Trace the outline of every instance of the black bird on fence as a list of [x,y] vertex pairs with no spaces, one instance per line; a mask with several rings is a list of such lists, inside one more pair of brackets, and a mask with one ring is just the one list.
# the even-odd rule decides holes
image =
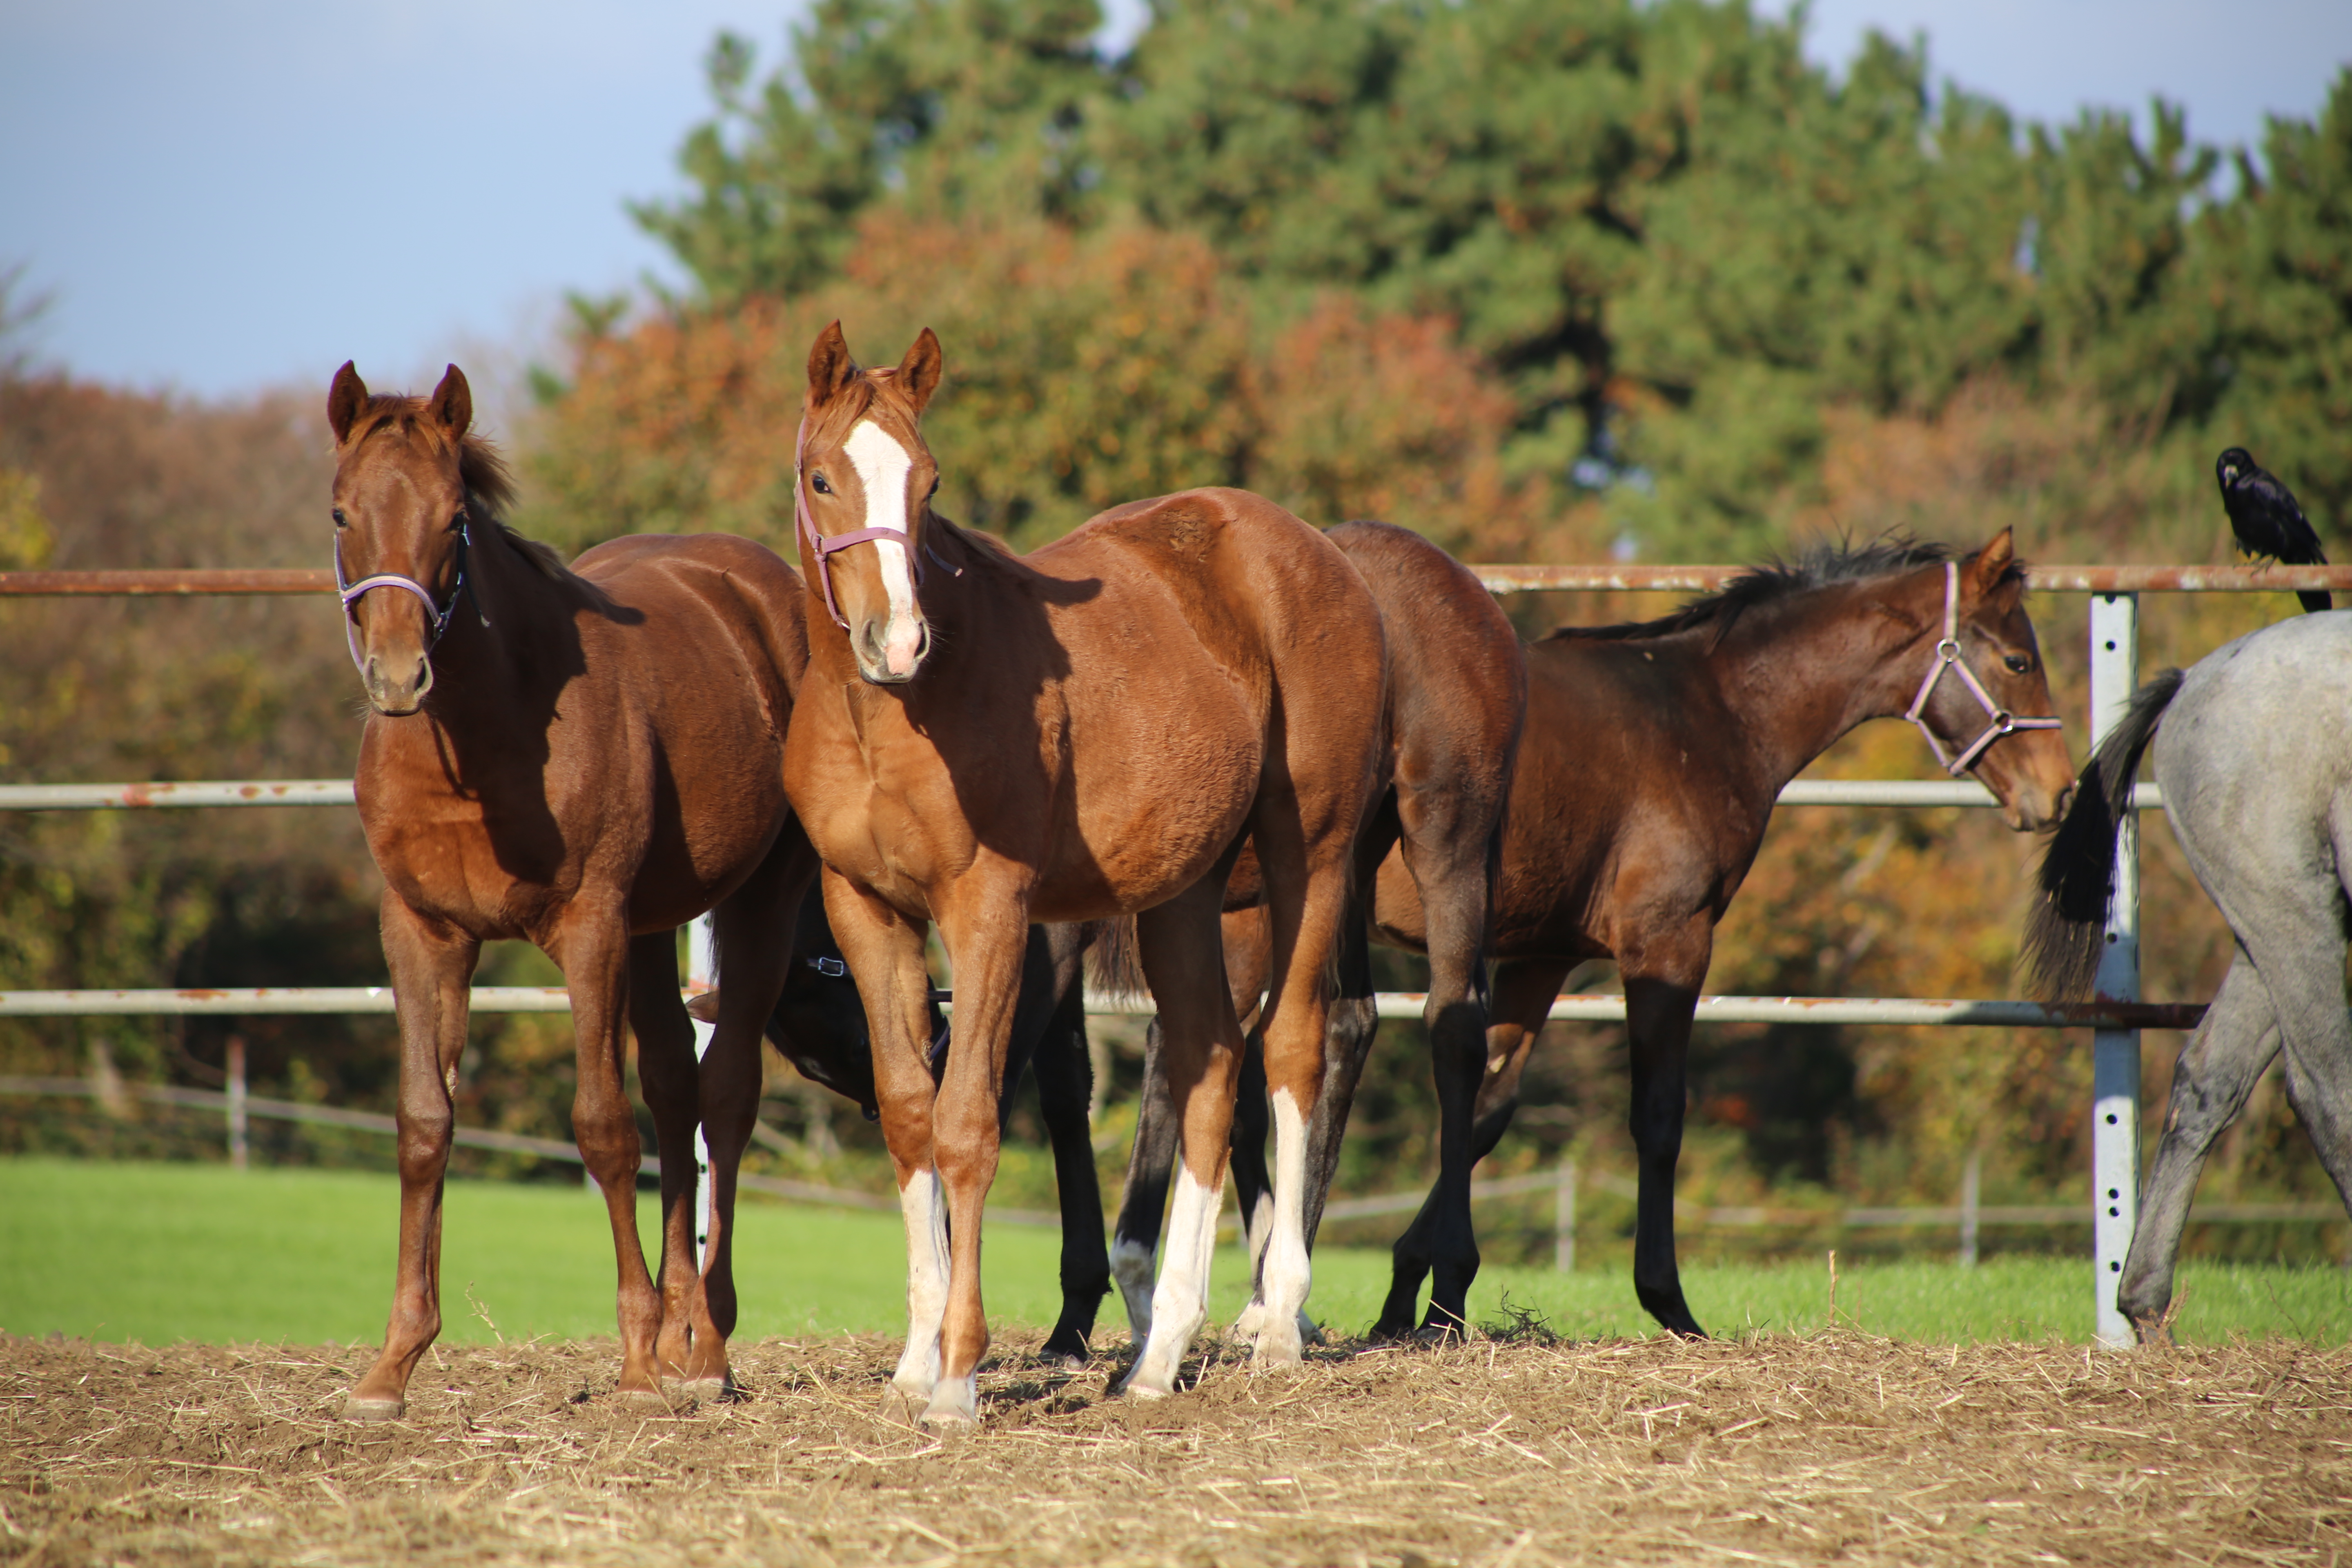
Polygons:
[[[2233,447],[2221,453],[2215,467],[2226,510],[2238,543],[2249,555],[2272,557],[2283,564],[2326,564],[2326,559],[2317,536],[2291,491],[2274,476],[2259,467],[2246,449]],[[2305,611],[2332,610],[2332,596],[2327,591],[2299,591],[2297,596]]]

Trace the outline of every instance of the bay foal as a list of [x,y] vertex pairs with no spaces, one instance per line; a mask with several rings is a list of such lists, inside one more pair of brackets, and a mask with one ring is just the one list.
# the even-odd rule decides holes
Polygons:
[[[1126,1384],[1137,1394],[1167,1394],[1205,1310],[1208,1268],[1226,1166],[1240,1037],[1223,973],[1218,911],[1242,838],[1254,837],[1266,884],[1273,953],[1264,1048],[1276,1121],[1276,1209],[1258,1362],[1295,1363],[1302,1353],[1295,1317],[1310,1282],[1303,1226],[1305,1131],[1324,1080],[1324,967],[1346,898],[1350,850],[1377,786],[1384,673],[1380,615],[1359,575],[1328,540],[1263,498],[1227,489],[1190,491],[1115,509],[1023,558],[931,512],[939,471],[919,426],[943,368],[938,339],[926,329],[895,371],[860,371],[835,323],[813,346],[799,453],[796,508],[808,582],[811,665],[784,752],[788,794],[824,861],[824,902],[868,1013],[882,1123],[899,1184],[909,1251],[909,1336],[893,1385],[932,1425],[976,1421],[976,1369],[987,1342],[979,1270],[983,1203],[998,1161],[999,1097],[1029,924],[1137,914],[1139,956],[1167,1032],[1166,1068],[1184,1131],[1169,1259],[1155,1295],[1153,1330]],[[952,1043],[940,1082],[930,1077],[923,942],[935,921],[956,973]]]
[[[401,1034],[398,1155],[402,1189],[397,1280],[383,1350],[348,1401],[356,1419],[396,1418],[414,1367],[437,1335],[441,1210],[458,1062],[467,1040],[470,982],[483,941],[528,938],[564,970],[578,1047],[573,1122],[583,1161],[606,1200],[617,1259],[623,1394],[658,1397],[665,1371],[708,1390],[724,1386],[735,1306],[730,1261],[734,1173],[757,1110],[760,1031],[778,994],[793,910],[815,865],[784,798],[780,758],[805,647],[799,578],[770,551],[729,536],[632,537],[587,552],[572,570],[499,521],[511,487],[492,449],[470,433],[470,390],[454,365],[429,399],[372,395],[349,363],[334,377],[327,407],[337,447],[334,557],[347,613],[349,644],[371,702],[355,778],[360,820],[385,884],[381,921]],[[675,927],[709,910],[727,984],[715,1039],[698,1072],[676,970]],[[635,1029],[641,1078],[663,1152],[661,1288],[649,1279],[635,1223],[640,1140],[623,1082],[625,1021]],[[715,1179],[709,1270],[699,1278],[691,1253],[692,1140],[698,1118],[707,1129]]]
[[[1639,1164],[1633,1278],[1640,1302],[1671,1331],[1701,1335],[1680,1286],[1674,1232],[1674,1182],[1685,1111],[1685,1059],[1696,1005],[1711,961],[1713,933],[1759,850],[1780,789],[1846,731],[1871,718],[1906,716],[1919,726],[1948,772],[1976,775],[1996,795],[2013,830],[2046,827],[2063,812],[2074,781],[2023,598],[2025,581],[2007,530],[1973,555],[1957,560],[1940,545],[1900,542],[1812,552],[1793,566],[1758,568],[1661,621],[1597,628],[1563,628],[1528,647],[1529,713],[1517,763],[1493,921],[1496,970],[1486,1075],[1476,1101],[1469,1158],[1484,1158],[1510,1124],[1526,1061],[1570,968],[1586,960],[1615,960],[1626,996],[1633,1096],[1630,1122]],[[1395,1246],[1392,1286],[1374,1333],[1407,1334],[1446,1210],[1436,1192]],[[1378,871],[1373,918],[1382,942],[1423,950],[1434,933],[1408,865],[1392,855]],[[1462,1321],[1460,1271],[1440,1275],[1423,1327],[1442,1331]]]

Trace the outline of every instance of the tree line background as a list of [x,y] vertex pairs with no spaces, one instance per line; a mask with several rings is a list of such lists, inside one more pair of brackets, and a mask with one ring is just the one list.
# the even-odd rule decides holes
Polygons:
[[[808,342],[835,317],[866,359],[893,361],[923,324],[943,336],[949,379],[928,421],[947,514],[1032,548],[1115,502],[1204,482],[1257,489],[1318,523],[1385,516],[1475,560],[1753,561],[1821,535],[1904,529],[1969,548],[2011,525],[2029,558],[2205,562],[2229,558],[2211,458],[2243,444],[2294,487],[2325,538],[2343,533],[2352,487],[2352,73],[2312,121],[2274,120],[2259,148],[2200,145],[2172,106],[2043,126],[1932,79],[1926,51],[1874,37],[1841,74],[1807,63],[1797,29],[1735,5],[1615,0],[1162,0],[1128,55],[1102,58],[1093,0],[822,0],[778,60],[722,36],[708,56],[712,112],[680,150],[681,189],[635,210],[692,279],[684,291],[572,300],[568,333],[509,436],[526,478],[521,527],[572,551],[628,531],[729,530],[791,552],[791,452]],[[1702,1028],[1683,1190],[1705,1201],[1948,1202],[1971,1151],[1985,1160],[1987,1201],[2075,1193],[2086,1177],[2087,1039],[2056,1031]],[[342,813],[0,816],[0,984],[17,986],[377,982],[373,869]],[[0,605],[0,773],[24,780],[342,775],[359,724],[331,608],[238,601]],[[0,364],[0,565],[315,564],[329,467],[316,388],[220,406],[98,387],[15,357]],[[2038,849],[1976,813],[1784,811],[1720,941],[1709,989],[1728,993],[2011,994],[2024,880]],[[21,1021],[0,1026],[0,1069],[215,1080],[232,1026],[251,1047],[258,1091],[388,1108],[394,1070],[388,1022]],[[1497,1169],[1626,1162],[1622,1033],[1555,1025]],[[561,1018],[478,1024],[461,1118],[552,1136],[568,1132],[570,1034]],[[1388,1029],[1358,1110],[1344,1183],[1358,1192],[1418,1184],[1433,1160],[1420,1030]],[[2145,892],[2148,994],[2205,997],[2226,963],[2228,935],[2152,821]],[[878,1139],[772,1065],[774,1168],[847,1182],[879,1179]],[[2327,1189],[2273,1079],[2206,1178],[2208,1194],[2322,1196]],[[133,1152],[186,1146],[181,1122],[0,1098],[0,1147]],[[2294,607],[2286,595],[2147,599],[2145,668],[2182,662]],[[2080,599],[2035,603],[2064,715],[2085,712]],[[1925,776],[1916,736],[1891,723],[1857,731],[1820,772]],[[1572,595],[1515,602],[1522,628],[1657,612],[1658,598]],[[2196,1246],[2305,1255],[2343,1237],[2310,1226],[2204,1233]],[[1122,1159],[1135,1063],[1114,1052],[1103,1158]],[[389,1161],[389,1150],[285,1132],[278,1158]],[[1050,1176],[1034,1148],[1007,1163],[1006,1199],[1041,1203]],[[2148,1037],[2150,1107],[2159,1107],[2177,1037]],[[491,979],[551,978],[533,953],[504,950]],[[1696,1245],[1793,1246],[1798,1232]]]

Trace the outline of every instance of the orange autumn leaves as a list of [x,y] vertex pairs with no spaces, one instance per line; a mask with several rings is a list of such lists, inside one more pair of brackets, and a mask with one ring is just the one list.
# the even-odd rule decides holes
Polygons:
[[866,218],[841,279],[792,299],[751,298],[721,309],[682,308],[577,340],[572,381],[543,416],[532,444],[532,530],[572,548],[627,531],[726,530],[789,550],[792,460],[808,346],[826,321],[841,319],[861,360],[887,363],[928,324],[948,351],[947,382],[925,425],[943,474],[942,512],[1034,548],[1112,504],[1202,484],[1239,484],[1276,498],[1318,524],[1375,515],[1488,553],[1524,545],[1545,510],[1535,485],[1507,482],[1497,457],[1513,405],[1442,319],[1376,314],[1345,295],[1311,300],[1287,322],[1261,326],[1240,284],[1199,238],[1131,226],[1080,235],[1045,224],[925,223],[882,212]]

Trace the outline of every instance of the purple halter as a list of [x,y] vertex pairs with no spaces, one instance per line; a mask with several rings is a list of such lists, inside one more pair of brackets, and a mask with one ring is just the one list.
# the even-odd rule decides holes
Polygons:
[[[2055,730],[2063,728],[2063,721],[2055,717],[2016,717],[2000,707],[1964,660],[1958,640],[1958,597],[1957,563],[1947,562],[1943,638],[1936,645],[1936,658],[1904,718],[1919,728],[1940,763],[1956,778],[1969,771],[1997,739],[2020,730]],[[1948,671],[1954,671],[1983,708],[1990,723],[1957,758],[1948,755],[1941,741],[1925,721],[1924,711],[1941,679]]]
[[357,642],[355,619],[352,607],[367,593],[378,587],[395,587],[416,595],[425,605],[430,631],[425,650],[429,656],[446,632],[460,598],[469,595],[467,574],[470,541],[469,524],[463,524],[458,531],[456,578],[447,607],[437,605],[429,590],[415,579],[396,574],[377,574],[351,584],[345,580],[338,537],[332,550],[336,583],[345,614],[347,646],[355,668],[365,677],[365,665]]
[[[905,548],[912,542],[904,531],[888,528],[868,528],[830,536],[822,535],[816,529],[807,503],[803,468],[807,416],[804,413],[796,436],[795,464],[795,518],[804,548],[804,563],[810,565],[819,584],[830,616],[845,632],[848,624],[838,609],[830,582],[828,556],[861,543],[893,540]],[[921,559],[909,551],[915,584],[919,587],[922,581]]]

